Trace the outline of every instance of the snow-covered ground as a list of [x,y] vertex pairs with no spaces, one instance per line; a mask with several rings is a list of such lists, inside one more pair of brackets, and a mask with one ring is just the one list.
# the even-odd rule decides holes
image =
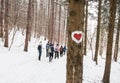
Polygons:
[[[84,56],[84,66],[83,64],[84,70],[83,69],[84,74],[83,72],[84,79],[84,83],[102,83],[102,79],[104,74],[105,62],[105,58],[101,58],[99,55],[98,60],[98,65],[95,64],[95,61],[94,63],[92,59],[91,55],[92,57],[91,53],[87,53],[89,54],[86,56]],[[110,83],[120,83],[119,76],[120,78],[120,58],[118,62],[114,62],[112,59],[111,72]]]
[[66,67],[66,56],[62,57],[63,58],[57,59],[55,61],[55,59],[51,62],[48,61],[48,58],[45,57],[45,53],[43,49],[43,51],[41,59],[41,61],[38,61],[38,53],[36,48],[38,47],[34,47],[29,50],[29,52],[24,52],[20,50],[12,48],[9,52],[8,49],[3,47],[3,46],[0,45],[0,83],[65,83]]
[[[29,51],[27,52],[23,52],[24,43],[22,42],[25,42],[20,39],[22,38],[24,39],[22,35],[18,35],[21,33],[17,32],[16,34],[14,43],[10,50],[8,48],[4,48],[3,45],[3,44],[0,39],[0,83],[65,83],[66,81],[66,55],[62,57],[59,59],[53,59],[53,61],[51,62],[49,62],[45,55],[45,45],[47,41],[42,41],[43,49],[43,51],[41,61],[38,61],[38,55],[37,46],[40,40],[32,38],[31,42],[29,44]],[[105,63],[105,59],[100,57],[99,58],[99,64],[97,65],[94,64],[96,63],[92,61],[92,56],[90,52],[89,51],[87,56],[84,56],[84,65],[83,79],[83,83],[102,83],[102,81],[101,81],[103,76]],[[117,63],[112,61],[111,74],[111,83],[120,83],[119,76],[120,78],[120,59]]]

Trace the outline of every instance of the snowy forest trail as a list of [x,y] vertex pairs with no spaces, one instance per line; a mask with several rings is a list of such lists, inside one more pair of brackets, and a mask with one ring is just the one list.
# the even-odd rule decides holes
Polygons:
[[49,62],[45,55],[45,50],[43,53],[41,59],[41,61],[38,61],[38,54],[36,50],[35,50],[32,52],[27,52],[29,53],[24,52],[20,52],[16,50],[17,51],[9,51],[5,48],[1,48],[4,50],[0,51],[1,54],[0,55],[1,59],[0,57],[0,83],[64,83],[65,79],[66,69],[65,71],[66,65],[65,66],[66,61],[66,57],[64,55],[62,58],[58,59],[53,59],[53,61],[51,62]]

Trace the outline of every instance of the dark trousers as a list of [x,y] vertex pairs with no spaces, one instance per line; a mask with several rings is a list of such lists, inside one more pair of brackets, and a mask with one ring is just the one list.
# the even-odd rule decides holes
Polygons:
[[58,59],[59,57],[59,52],[57,51],[55,51],[55,60],[57,56]]
[[65,55],[65,51],[63,51],[64,56]]
[[48,49],[46,49],[46,57],[48,57],[49,56]]
[[50,53],[49,60],[49,62],[52,61],[53,57],[53,53]]
[[39,52],[39,56],[38,59],[41,60],[41,52]]
[[63,51],[60,51],[60,55],[62,58],[63,55]]

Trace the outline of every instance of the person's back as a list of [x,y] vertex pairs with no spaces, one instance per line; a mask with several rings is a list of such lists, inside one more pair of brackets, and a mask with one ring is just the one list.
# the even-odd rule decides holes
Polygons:
[[47,43],[46,45],[46,49],[47,51],[49,47],[49,43]]
[[60,47],[60,52],[63,51],[63,46]]
[[59,57],[59,44],[57,44],[55,48],[55,60],[57,56],[58,59]]
[[66,46],[64,46],[63,49],[64,55],[66,51]]
[[50,51],[49,62],[52,61],[53,58],[54,48],[53,44],[50,44]]
[[50,46],[48,41],[48,43],[46,45],[46,57],[50,56],[49,55],[48,50]]
[[42,52],[42,46],[40,45],[38,45],[38,48],[39,52]]
[[64,45],[63,50],[66,51],[66,46],[65,47]]
[[52,54],[54,51],[54,46],[52,44],[51,48]]
[[51,53],[52,52],[51,47],[52,46],[49,46],[48,51],[48,53]]
[[59,48],[58,44],[55,48],[55,51],[58,52],[59,52]]
[[60,49],[60,55],[62,58],[63,54],[63,46],[61,46]]
[[38,58],[40,61],[41,57],[42,49],[42,45],[38,45],[39,56]]

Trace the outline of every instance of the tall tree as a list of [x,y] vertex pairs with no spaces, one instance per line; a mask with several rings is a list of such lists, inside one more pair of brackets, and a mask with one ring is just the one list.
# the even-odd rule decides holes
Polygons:
[[117,32],[115,45],[114,54],[114,60],[117,61],[119,48],[119,40],[120,28],[120,8],[118,8],[118,15],[119,13],[118,21]]
[[109,15],[110,7],[109,0],[103,0],[101,14],[101,23],[100,34],[100,38],[99,43],[100,41],[99,45],[100,43],[99,48],[99,54],[101,57],[104,51],[107,46],[107,37],[108,27],[109,19]]
[[105,68],[104,72],[103,81],[105,83],[110,83],[110,76],[111,64],[112,52],[113,38],[114,29],[115,25],[115,21],[116,9],[116,1],[118,0],[110,0],[110,10],[109,23],[109,30],[108,37],[107,46],[106,59]]
[[51,0],[48,0],[48,39],[50,42],[50,4]]
[[101,16],[101,4],[102,0],[99,0],[98,15],[98,21],[96,22],[98,22],[97,26],[97,30],[96,41],[95,53],[94,60],[96,63],[97,65],[98,63],[98,57],[99,45],[99,41],[100,37],[99,39],[100,33],[100,28]]
[[38,4],[37,6],[37,0],[34,0],[34,37],[37,37],[37,30],[38,24],[37,26],[38,22],[38,16],[37,11],[38,7],[37,9]]
[[71,33],[74,31],[78,30],[83,32],[84,26],[84,8],[85,0],[69,0],[69,15],[70,15],[68,19],[69,22],[68,23],[68,47],[67,62],[67,76],[66,83],[82,83],[83,75],[83,44],[82,42],[78,44],[73,41],[71,37]]
[[1,0],[1,4],[0,17],[0,37],[3,37],[3,25],[4,13],[4,0]]
[[58,33],[58,45],[60,42],[60,37],[61,39],[60,33],[61,35],[61,5],[59,5],[59,20]]
[[27,18],[27,22],[26,31],[26,35],[25,42],[24,51],[28,51],[28,43],[31,32],[32,24],[32,12],[33,12],[32,8],[32,4],[33,0],[29,0],[28,11],[27,16],[28,14]]
[[19,0],[15,0],[13,3],[15,4],[14,9],[14,26],[17,27],[18,27],[18,19],[20,12],[21,1]]
[[87,44],[87,30],[88,18],[88,1],[86,1],[86,12],[85,16],[86,14],[85,21],[85,42],[84,53],[86,56]]
[[9,0],[5,0],[5,29],[4,27],[5,35],[5,39],[4,46],[7,47],[8,47],[8,34],[9,24],[8,26],[9,20]]
[[50,37],[50,42],[53,42],[53,38],[54,28],[54,0],[51,0],[51,9],[50,22],[50,28],[51,32]]

